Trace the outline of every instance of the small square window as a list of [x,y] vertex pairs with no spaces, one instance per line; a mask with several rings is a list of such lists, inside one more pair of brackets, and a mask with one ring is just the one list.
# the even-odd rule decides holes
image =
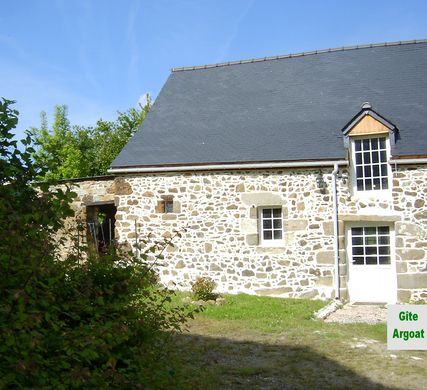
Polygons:
[[259,215],[260,219],[259,225],[260,227],[260,242],[264,244],[271,245],[276,245],[282,242],[283,236],[283,230],[282,211],[281,207],[264,207],[260,209]]
[[161,213],[174,213],[174,205],[173,196],[169,195],[164,195],[160,197],[162,198],[162,199],[158,201],[156,208],[156,212]]

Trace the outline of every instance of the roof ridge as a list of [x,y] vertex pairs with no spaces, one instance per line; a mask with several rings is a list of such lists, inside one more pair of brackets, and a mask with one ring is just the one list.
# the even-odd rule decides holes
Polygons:
[[346,46],[336,48],[332,48],[310,51],[291,54],[256,58],[241,60],[218,63],[197,66],[175,67],[171,69],[172,72],[176,72],[205,69],[250,63],[292,58],[325,53],[343,51],[362,49],[368,48],[381,47],[404,45],[423,43],[427,43],[427,39],[421,39],[417,40],[412,40],[388,42]]

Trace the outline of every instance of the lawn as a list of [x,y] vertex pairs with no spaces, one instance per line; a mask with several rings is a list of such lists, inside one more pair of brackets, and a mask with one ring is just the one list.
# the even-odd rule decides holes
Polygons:
[[427,378],[427,351],[386,351],[386,325],[344,324],[327,323],[312,319],[313,313],[324,306],[326,302],[298,299],[286,299],[240,295],[226,295],[226,304],[222,306],[209,306],[188,323],[188,331],[177,337],[177,354],[182,362],[188,388],[211,389],[280,389],[363,388],[424,389]]

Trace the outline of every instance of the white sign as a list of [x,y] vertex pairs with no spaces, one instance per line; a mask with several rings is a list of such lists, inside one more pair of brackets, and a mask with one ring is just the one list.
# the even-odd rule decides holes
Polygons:
[[390,350],[427,350],[427,305],[388,305],[387,332],[387,348]]

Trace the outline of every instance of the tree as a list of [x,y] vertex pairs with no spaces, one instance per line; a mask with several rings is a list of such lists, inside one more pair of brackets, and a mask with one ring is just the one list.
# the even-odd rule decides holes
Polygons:
[[151,99],[147,93],[146,103],[138,108],[132,108],[118,114],[117,120],[112,121],[98,120],[94,127],[71,125],[68,119],[68,110],[66,105],[55,106],[53,127],[49,129],[46,112],[41,112],[41,127],[31,129],[35,140],[35,150],[33,157],[37,163],[45,167],[46,171],[43,178],[57,180],[61,179],[102,175],[106,174],[111,163],[142,123],[151,108]]
[[[23,141],[24,151],[19,149],[12,133],[18,121],[18,112],[10,108],[12,101],[1,99],[0,104],[0,358],[0,388],[27,389],[52,389],[163,388],[180,388],[176,368],[167,353],[170,340],[166,337],[170,330],[179,330],[182,324],[192,313],[191,309],[178,306],[172,302],[173,292],[157,285],[155,274],[145,261],[150,257],[161,258],[161,253],[171,242],[171,238],[150,244],[145,238],[138,241],[147,247],[139,247],[140,258],[117,250],[102,256],[92,256],[87,252],[84,262],[73,252],[64,258],[59,256],[61,242],[56,234],[63,226],[64,218],[74,215],[69,205],[75,193],[36,180],[45,171],[31,157],[35,152],[31,146],[33,140],[29,132]],[[55,124],[56,134],[67,136],[68,126],[62,109]]]

